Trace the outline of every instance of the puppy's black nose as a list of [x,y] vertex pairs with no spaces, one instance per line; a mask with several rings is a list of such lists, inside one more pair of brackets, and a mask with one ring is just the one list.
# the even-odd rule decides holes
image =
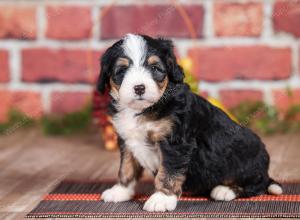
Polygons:
[[144,94],[145,92],[145,85],[143,84],[138,85],[134,86],[135,93],[140,96]]

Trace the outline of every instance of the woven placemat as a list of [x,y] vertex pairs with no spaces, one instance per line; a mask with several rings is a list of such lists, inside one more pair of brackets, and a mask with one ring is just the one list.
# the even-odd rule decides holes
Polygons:
[[133,200],[125,202],[117,203],[106,202],[101,201],[101,193],[106,189],[112,186],[114,183],[110,181],[100,182],[84,182],[64,181],[59,184],[52,192],[45,196],[41,202],[27,215],[27,218],[83,218],[99,217],[106,218],[118,218],[122,217],[133,218],[156,218],[160,217],[179,218],[189,217],[218,218],[241,217],[251,217],[255,218],[262,217],[286,218],[284,217],[296,218],[300,217],[300,183],[283,183],[284,194],[279,196],[269,195],[264,195],[248,198],[243,198],[228,202],[217,202],[204,197],[194,197],[183,194],[179,201],[176,209],[171,212],[147,212],[142,209],[144,203],[154,190],[152,182],[142,182],[137,185],[137,195]]

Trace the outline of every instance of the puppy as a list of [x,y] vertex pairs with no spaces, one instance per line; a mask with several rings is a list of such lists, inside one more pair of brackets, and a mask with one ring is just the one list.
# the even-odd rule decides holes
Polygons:
[[189,86],[183,82],[184,76],[182,69],[176,62],[172,42],[164,39],[154,39],[148,36],[128,34],[108,49],[104,54],[101,61],[101,71],[98,83],[98,90],[103,93],[108,86],[111,95],[110,112],[113,124],[118,136],[121,155],[121,162],[119,172],[119,183],[102,193],[102,199],[107,202],[120,202],[130,200],[134,195],[134,188],[144,169],[150,170],[155,177],[155,193],[145,202],[143,209],[149,211],[170,211],[176,208],[177,201],[183,190],[200,195],[210,196],[213,200],[228,201],[240,197],[254,196],[268,192],[272,194],[282,194],[282,187],[268,176],[269,156],[260,138],[247,128],[241,126],[233,121],[221,110],[190,91]]

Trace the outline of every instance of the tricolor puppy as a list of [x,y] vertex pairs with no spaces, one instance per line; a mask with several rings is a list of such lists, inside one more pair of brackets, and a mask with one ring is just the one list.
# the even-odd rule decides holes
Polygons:
[[150,170],[155,177],[155,193],[145,202],[144,209],[148,211],[170,211],[175,209],[178,199],[183,191],[188,191],[197,194],[209,196],[215,200],[228,201],[240,197],[254,196],[268,192],[272,194],[282,194],[282,189],[279,184],[272,180],[268,175],[269,157],[264,145],[258,136],[248,129],[234,122],[221,110],[190,91],[189,86],[183,82],[184,76],[181,68],[176,62],[172,42],[164,39],[154,39],[147,36],[129,34],[109,48],[102,57],[101,66],[101,72],[98,84],[99,91],[104,92],[107,86],[110,90],[111,99],[110,110],[113,124],[118,134],[121,154],[121,163],[119,173],[119,183],[102,193],[102,199],[107,202],[120,202],[130,200],[134,195],[135,186],[144,169]]

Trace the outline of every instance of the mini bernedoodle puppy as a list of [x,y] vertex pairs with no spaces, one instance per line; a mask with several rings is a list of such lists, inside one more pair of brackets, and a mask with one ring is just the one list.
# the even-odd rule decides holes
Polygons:
[[177,63],[173,50],[172,41],[164,39],[156,39],[143,35],[128,34],[108,49],[104,54],[101,61],[101,72],[98,83],[98,90],[103,92],[109,87],[111,96],[110,111],[114,127],[118,135],[121,157],[121,162],[119,172],[119,183],[104,192],[101,198],[106,202],[120,202],[130,200],[134,195],[134,188],[144,169],[150,170],[155,177],[154,183],[156,191],[145,203],[143,209],[149,211],[170,211],[176,208],[177,201],[183,190],[200,195],[210,196],[213,200],[228,201],[240,197],[248,197],[266,193],[276,194],[282,194],[282,187],[268,176],[269,157],[264,145],[258,136],[248,129],[234,122],[221,110],[211,104],[203,98],[191,92],[188,85],[183,82],[184,76],[182,69]]

